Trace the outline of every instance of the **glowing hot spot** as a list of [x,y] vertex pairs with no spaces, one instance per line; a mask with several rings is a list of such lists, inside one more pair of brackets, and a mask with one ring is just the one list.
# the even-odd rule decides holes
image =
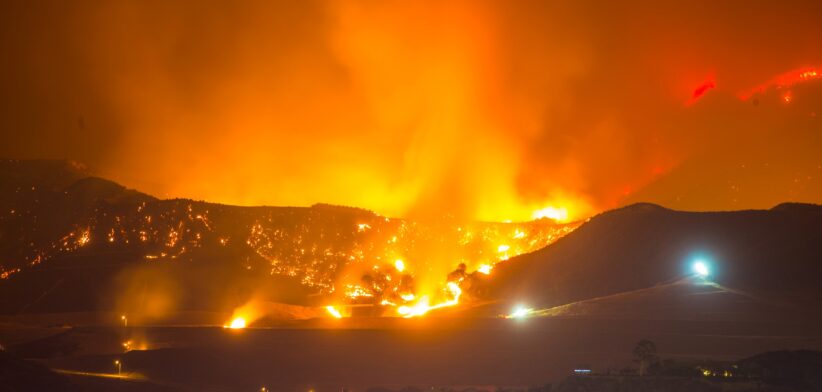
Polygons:
[[333,317],[338,319],[343,317],[341,313],[333,306],[326,306],[326,311]]
[[235,329],[242,329],[246,327],[246,320],[242,317],[237,317],[232,320],[231,321],[228,325],[224,326],[224,328]]
[[554,220],[558,222],[564,221],[568,219],[568,213],[567,209],[563,208],[558,208],[549,206],[536,211],[532,215],[533,219],[543,219],[545,218]]

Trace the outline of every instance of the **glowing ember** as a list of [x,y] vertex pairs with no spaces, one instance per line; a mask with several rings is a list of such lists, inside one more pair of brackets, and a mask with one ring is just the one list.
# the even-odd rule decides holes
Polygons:
[[397,259],[394,264],[397,271],[402,272],[405,270],[405,264],[402,259]]
[[81,233],[79,237],[78,236],[77,244],[80,246],[84,246],[89,243],[90,239],[90,231],[88,228],[81,232]]
[[503,245],[499,245],[497,249],[498,252],[501,253],[507,252],[510,248],[510,246],[505,244],[501,244]]
[[483,264],[479,266],[479,267],[476,271],[486,275],[489,275],[493,267],[491,265],[487,264]]
[[326,311],[333,317],[338,319],[343,317],[341,313],[333,306],[329,306],[331,305],[325,307]]

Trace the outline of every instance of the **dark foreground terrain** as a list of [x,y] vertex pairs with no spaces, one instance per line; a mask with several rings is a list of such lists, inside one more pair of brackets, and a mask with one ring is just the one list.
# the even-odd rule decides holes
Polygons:
[[[156,327],[152,328],[82,327],[59,330],[52,336],[15,344],[8,348],[10,355],[31,358],[53,369],[76,372],[69,376],[72,385],[87,388],[103,383],[123,384],[122,390],[158,390],[255,391],[265,386],[270,390],[364,390],[375,385],[400,390],[404,386],[530,386],[557,385],[576,368],[583,364],[597,372],[619,372],[634,365],[630,352],[636,342],[647,338],[657,343],[660,357],[681,361],[719,360],[734,361],[765,351],[791,349],[822,349],[822,323],[803,323],[604,319],[569,317],[539,318],[516,320],[494,319],[442,319],[433,317],[419,320],[396,320],[374,319],[366,326],[361,319],[352,330],[344,319],[337,324],[308,325],[311,328],[226,330],[218,327]],[[124,352],[121,342],[126,336],[147,343],[146,349]],[[130,379],[118,380],[99,376],[117,374],[115,360],[122,362],[122,372]],[[2,329],[8,337],[13,328]]]

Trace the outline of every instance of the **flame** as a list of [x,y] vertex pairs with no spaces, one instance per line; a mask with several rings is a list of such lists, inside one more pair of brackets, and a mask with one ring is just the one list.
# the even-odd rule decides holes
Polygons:
[[546,218],[554,220],[558,222],[562,222],[568,220],[569,215],[567,209],[563,207],[558,207],[548,206],[533,212],[532,217],[535,219],[542,219]]
[[[513,222],[500,224],[472,223],[461,223],[455,226],[440,226],[426,227],[400,220],[372,221],[370,237],[378,243],[385,243],[384,247],[358,249],[347,257],[353,261],[340,272],[340,279],[330,287],[337,289],[349,304],[388,307],[384,311],[386,315],[397,315],[408,318],[422,316],[434,309],[459,305],[462,293],[461,282],[471,274],[490,275],[495,265],[512,257],[544,247],[576,228],[577,224],[566,224],[558,225],[547,219],[525,222]],[[439,233],[435,242],[419,241],[417,235],[422,232]],[[452,259],[452,264],[439,260]],[[403,255],[407,257],[397,258],[391,255]],[[380,260],[392,260],[386,264]]]
[[241,329],[246,328],[247,324],[246,319],[243,317],[237,317],[233,319],[232,319],[230,323],[226,325],[224,325],[224,328],[233,329]]
[[[778,75],[767,81],[755,87],[742,91],[737,94],[740,100],[746,101],[757,94],[762,94],[771,89],[779,89],[788,88],[796,84],[812,80],[818,79],[822,77],[822,72],[817,68],[801,68]],[[786,102],[790,102],[791,98],[786,99],[783,97]]]
[[446,290],[451,298],[443,302],[431,306],[429,296],[422,296],[416,304],[410,306],[404,305],[397,308],[397,313],[405,318],[409,318],[422,316],[432,310],[458,305],[462,291],[457,282],[448,282],[446,285]]
[[122,343],[122,345],[124,352],[127,352],[135,350],[147,350],[148,346],[146,342],[142,341],[143,342],[136,342],[133,340],[127,340]]
[[338,319],[343,318],[343,315],[334,306],[330,306],[330,305],[325,307],[326,311],[333,317]]

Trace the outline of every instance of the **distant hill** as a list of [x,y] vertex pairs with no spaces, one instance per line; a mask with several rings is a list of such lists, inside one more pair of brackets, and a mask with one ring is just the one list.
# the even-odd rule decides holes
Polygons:
[[[725,212],[683,212],[670,210],[653,204],[636,204],[596,215],[572,233],[544,249],[514,258],[496,269],[494,278],[485,281],[488,297],[508,302],[521,301],[542,307],[549,307],[669,284],[693,274],[692,263],[698,258],[704,259],[711,269],[710,281],[743,294],[750,292],[770,298],[774,295],[789,302],[794,298],[810,299],[822,297],[822,210],[822,206],[802,204],[782,204],[770,210],[756,210]],[[648,297],[646,293],[627,297],[633,300]],[[665,291],[665,293],[684,293],[681,289]]]

